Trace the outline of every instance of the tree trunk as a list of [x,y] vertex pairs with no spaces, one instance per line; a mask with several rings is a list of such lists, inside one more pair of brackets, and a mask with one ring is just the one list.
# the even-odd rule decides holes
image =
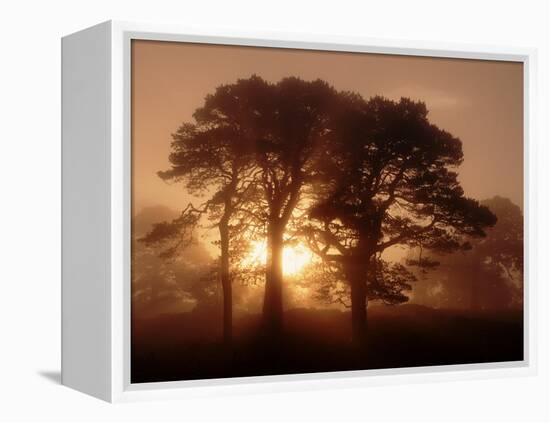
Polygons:
[[268,232],[267,257],[266,270],[266,282],[264,295],[263,316],[265,329],[269,335],[274,336],[280,335],[282,328],[282,322],[283,310],[282,299],[283,265],[282,261],[283,251],[283,242],[284,226],[277,220],[273,220],[269,223]]
[[480,296],[481,290],[480,291],[481,275],[481,267],[478,261],[473,256],[471,267],[470,290],[470,312],[478,312],[481,307],[481,300]]
[[232,288],[229,261],[229,230],[227,221],[222,220],[219,226],[221,250],[221,259],[220,268],[221,282],[223,293],[223,332],[224,342],[226,345],[230,345],[232,341]]
[[349,264],[346,272],[351,290],[352,339],[354,344],[361,347],[365,347],[367,336],[367,298],[366,279],[367,273],[365,268],[366,264]]

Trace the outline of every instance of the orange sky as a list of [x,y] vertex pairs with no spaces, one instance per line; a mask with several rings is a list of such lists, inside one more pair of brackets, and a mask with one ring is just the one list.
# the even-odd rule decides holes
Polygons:
[[415,57],[225,46],[149,41],[132,41],[132,86],[133,116],[132,137],[134,214],[144,207],[161,204],[178,210],[190,200],[181,185],[168,185],[155,175],[157,171],[168,169],[171,135],[183,121],[191,121],[194,110],[201,105],[206,94],[213,92],[218,85],[256,74],[269,81],[275,82],[286,76],[297,76],[307,80],[322,78],[339,90],[355,91],[366,97],[381,95],[396,99],[403,96],[425,101],[430,112],[430,120],[462,140],[465,160],[459,171],[461,181],[467,195],[480,200],[497,195],[507,197],[520,206],[523,202],[523,69],[521,63]]

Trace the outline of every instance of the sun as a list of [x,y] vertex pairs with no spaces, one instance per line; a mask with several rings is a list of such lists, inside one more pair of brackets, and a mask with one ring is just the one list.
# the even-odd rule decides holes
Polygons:
[[[298,244],[296,245],[283,247],[283,274],[286,276],[292,276],[301,272],[307,264],[311,262],[313,258],[312,253],[309,249],[302,244]],[[252,243],[251,253],[244,260],[245,265],[251,265],[255,263],[265,265],[267,260],[267,246],[265,241],[256,241]]]
[[309,264],[312,260],[312,254],[310,250],[306,247],[300,244],[292,247],[285,247],[283,250],[283,273],[289,276],[297,274],[301,272],[307,264]]

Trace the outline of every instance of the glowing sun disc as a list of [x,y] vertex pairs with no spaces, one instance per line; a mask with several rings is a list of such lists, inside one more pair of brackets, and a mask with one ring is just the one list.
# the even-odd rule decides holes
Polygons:
[[[293,246],[286,246],[283,250],[283,273],[287,276],[292,276],[301,272],[307,264],[311,263],[312,257],[312,253],[308,248],[300,244]],[[250,254],[244,260],[245,265],[251,265],[255,263],[265,265],[267,260],[267,247],[265,241],[258,241],[253,242]]]

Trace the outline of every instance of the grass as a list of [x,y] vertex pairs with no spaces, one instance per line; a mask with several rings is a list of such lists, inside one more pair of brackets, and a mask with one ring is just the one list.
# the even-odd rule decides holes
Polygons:
[[323,309],[292,309],[285,312],[284,336],[275,342],[262,336],[259,315],[251,314],[237,315],[234,320],[234,341],[231,349],[225,348],[222,343],[221,316],[214,312],[205,311],[163,315],[147,320],[132,320],[132,383],[320,372],[477,363],[519,361],[523,359],[523,319],[521,311],[479,312],[474,313],[455,310],[438,310],[411,304],[391,307],[371,306],[368,312],[368,343],[365,350],[359,351],[351,344],[350,313]]

